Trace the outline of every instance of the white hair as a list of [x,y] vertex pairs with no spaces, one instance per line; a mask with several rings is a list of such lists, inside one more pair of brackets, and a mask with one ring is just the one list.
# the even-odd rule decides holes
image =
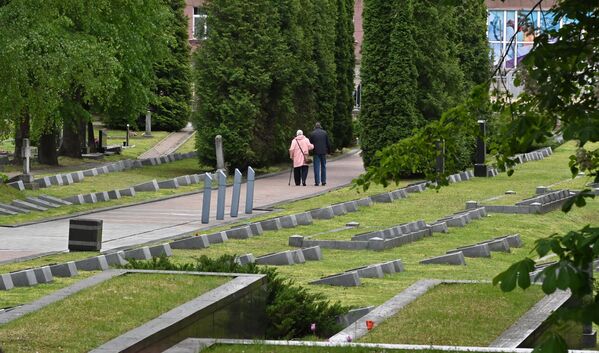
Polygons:
[[303,135],[303,131],[301,130],[297,130],[296,135],[296,136]]

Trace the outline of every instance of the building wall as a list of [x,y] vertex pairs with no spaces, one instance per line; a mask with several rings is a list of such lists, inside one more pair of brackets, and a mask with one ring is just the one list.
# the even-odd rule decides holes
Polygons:
[[188,31],[189,41],[192,46],[192,49],[195,49],[198,43],[197,39],[194,39],[193,28],[194,28],[193,23],[194,7],[200,7],[209,0],[186,0],[186,6],[184,11],[186,16],[188,17]]
[[[490,9],[511,9],[515,10],[522,9],[531,9],[537,2],[537,0],[507,0],[503,1],[499,0],[485,0],[486,5]],[[554,0],[544,0],[541,5],[544,10],[546,10],[553,6],[557,2]]]
[[363,10],[363,0],[355,0],[354,5],[354,14],[353,18],[354,28],[354,46],[356,62],[358,65],[361,61],[361,53],[363,38],[363,20],[362,16]]

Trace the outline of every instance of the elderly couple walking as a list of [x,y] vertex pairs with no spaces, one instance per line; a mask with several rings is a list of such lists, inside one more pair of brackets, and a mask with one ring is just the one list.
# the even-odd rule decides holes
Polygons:
[[293,167],[295,186],[301,185],[306,186],[306,179],[308,174],[309,152],[313,150],[314,164],[314,171],[315,187],[321,184],[326,186],[326,155],[330,153],[330,142],[326,131],[322,129],[321,123],[317,122],[314,130],[310,133],[309,138],[303,135],[303,130],[298,130],[295,137],[292,141],[289,150],[290,157],[293,161]]

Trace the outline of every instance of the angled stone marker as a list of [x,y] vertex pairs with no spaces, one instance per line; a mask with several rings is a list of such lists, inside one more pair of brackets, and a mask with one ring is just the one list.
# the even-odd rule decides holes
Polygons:
[[395,270],[397,273],[402,272],[406,269],[405,268],[403,262],[402,263],[401,259],[397,259],[392,261],[395,267]]
[[298,226],[299,225],[309,225],[313,224],[313,221],[312,216],[310,212],[305,212],[297,214],[296,213],[295,218]]
[[38,198],[45,201],[53,203],[59,205],[68,205],[73,204],[69,202],[52,196],[46,195],[39,195]]
[[42,266],[44,267],[36,268],[34,269],[34,273],[36,277],[36,280],[38,284],[44,283],[48,283],[53,281],[53,276],[52,274],[49,266]]
[[322,284],[327,285],[349,287],[362,285],[361,284],[357,271],[353,271],[334,275],[322,278],[314,281],[309,282],[309,284]]
[[158,187],[161,189],[175,189],[179,188],[179,183],[178,185],[177,179],[168,179],[170,180],[159,181],[158,183]]
[[109,199],[112,200],[120,199],[121,197],[120,191],[118,190],[111,190],[113,191],[108,191],[107,194]]
[[98,201],[98,200],[95,193],[92,193],[88,194],[84,194],[83,197],[84,203],[97,203]]
[[461,247],[456,249],[447,251],[447,254],[458,252],[462,252],[465,258],[466,257],[476,258],[481,257],[491,257],[490,249],[487,244],[477,244],[469,246]]
[[15,212],[14,212],[4,208],[0,207],[0,215],[15,215],[19,213]]
[[52,175],[54,176],[50,176],[49,179],[52,185],[57,186],[62,186],[63,184],[63,180],[61,176],[59,175]]
[[136,194],[136,192],[134,188],[132,187],[128,187],[130,188],[126,188],[118,190],[119,193],[121,197],[125,196],[134,197]]
[[245,213],[248,214],[252,214],[253,207],[254,189],[255,176],[255,172],[252,167],[248,167],[248,173],[246,187],[246,198]]
[[152,257],[159,257],[164,256],[168,257],[172,256],[172,251],[170,245],[167,243],[149,247],[149,250]]
[[113,266],[123,266],[127,264],[128,262],[129,261],[125,260],[125,255],[124,251],[118,251],[111,253],[105,254],[106,262],[107,260],[108,265]]
[[298,224],[295,215],[289,215],[285,216],[279,217],[280,223],[283,228],[293,228],[297,226]]
[[27,197],[25,200],[30,203],[43,207],[50,209],[51,208],[57,208],[61,206],[61,204],[58,204],[44,200],[34,197]]
[[65,198],[64,201],[68,202],[75,205],[84,204],[85,202],[83,195],[79,194],[80,195],[76,195]]
[[306,260],[301,249],[297,250],[290,250],[290,251],[292,254],[294,261],[295,264],[301,264],[306,262]]
[[82,171],[75,171],[77,172],[72,172],[70,175],[74,183],[78,183],[83,181],[85,177]]
[[[302,247],[303,245],[303,243],[304,237],[300,235],[291,235],[288,240],[288,244],[289,246],[298,247]],[[318,247],[319,249],[321,248],[319,247]]]
[[331,219],[336,216],[335,215],[331,206],[321,208],[312,210],[309,211],[313,219]]
[[503,239],[499,239],[486,242],[484,243],[488,245],[490,251],[499,252],[511,252],[510,247],[508,242],[505,238]]
[[377,265],[371,265],[363,267],[348,271],[349,272],[355,271],[357,272],[359,277],[362,278],[382,278],[384,277],[384,273],[382,268],[380,264],[375,264]]
[[158,185],[158,183],[155,178],[154,180],[133,186],[133,189],[137,192],[154,192],[159,190],[160,188]]
[[396,272],[395,265],[393,261],[388,261],[390,262],[385,262],[380,264],[381,267],[384,273],[391,274],[397,273]]
[[356,200],[356,204],[359,206],[368,207],[372,206],[373,202],[371,198],[370,197],[366,197],[358,200]]
[[98,270],[103,271],[109,268],[108,264],[104,255],[101,255],[93,257],[77,261],[75,263],[77,270],[82,271],[96,271]]
[[218,186],[217,205],[216,220],[224,220],[225,210],[226,187],[226,175],[222,169],[217,171],[218,179]]
[[256,259],[253,254],[249,253],[248,254],[240,255],[234,260],[242,266],[249,263],[255,263]]
[[247,239],[253,235],[250,226],[244,226],[240,227],[234,228],[225,231],[227,238],[234,239]]
[[110,200],[110,196],[109,196],[108,192],[104,191],[105,192],[97,192],[94,194],[98,202],[105,202]]
[[40,188],[47,188],[53,185],[52,184],[50,181],[50,178],[46,176],[47,177],[42,177],[34,180],[34,183],[37,183]]
[[20,208],[25,209],[31,211],[45,211],[48,209],[45,207],[39,206],[26,201],[20,200],[13,200],[10,205]]
[[152,259],[152,255],[150,252],[149,248],[146,246],[140,248],[128,250],[124,252],[125,256],[125,259],[148,260]]
[[222,243],[228,241],[228,238],[225,232],[218,232],[216,233],[209,234],[208,233],[207,238],[210,244]]
[[98,174],[98,170],[96,168],[92,168],[92,169],[85,170],[83,171],[83,175],[89,177],[97,176]]
[[207,236],[208,235],[200,235],[198,236],[193,236],[188,238],[172,241],[170,245],[172,249],[198,249],[207,248],[211,245]]
[[371,200],[376,203],[389,203],[393,201],[393,198],[390,192],[385,192],[380,194],[370,196]]
[[301,250],[306,261],[321,261],[323,258],[321,248],[318,246],[314,246],[312,247],[302,248]]
[[256,258],[256,263],[263,265],[292,265],[295,263],[294,259],[293,252],[289,251],[282,252],[264,255]]
[[0,290],[9,290],[13,288],[14,288],[14,286],[11,275],[9,274],[0,274]]
[[74,261],[69,261],[69,262],[58,264],[52,265],[50,266],[50,270],[53,276],[58,277],[72,277],[78,275],[78,271],[77,269]]
[[179,186],[186,186],[191,185],[191,179],[189,175],[186,175],[182,176],[175,178]]
[[275,219],[270,219],[259,222],[258,222],[261,226],[263,230],[268,231],[274,231],[282,229],[280,218],[273,218]]
[[434,257],[420,261],[420,264],[438,264],[459,265],[466,265],[465,259],[463,253],[460,251],[453,253]]
[[202,212],[201,221],[204,225],[209,223],[210,211],[211,198],[212,184],[212,178],[210,173],[206,173],[204,180],[204,187],[202,207]]
[[344,204],[342,202],[341,204],[337,204],[331,205],[334,215],[337,216],[348,214]]
[[36,277],[33,269],[24,270],[10,273],[14,287],[27,287],[37,285]]
[[18,181],[12,182],[7,184],[7,185],[16,189],[20,191],[24,191],[25,190],[25,186],[23,182],[24,181],[19,180]]

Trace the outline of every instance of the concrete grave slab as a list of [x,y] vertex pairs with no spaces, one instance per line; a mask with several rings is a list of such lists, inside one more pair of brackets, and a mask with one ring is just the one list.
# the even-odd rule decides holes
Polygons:
[[178,185],[177,179],[169,179],[171,180],[167,180],[158,182],[158,185],[160,189],[175,189],[179,188],[179,183]]
[[38,284],[44,283],[48,283],[53,281],[53,276],[52,274],[49,266],[42,266],[44,267],[36,268],[34,269],[34,273],[36,277],[36,280]]
[[97,176],[98,174],[98,170],[96,168],[92,168],[92,169],[85,170],[83,171],[83,175],[89,177]]
[[250,224],[249,224],[251,235],[254,236],[262,235],[263,234],[263,230],[261,224],[259,223],[252,223]]
[[53,276],[58,277],[72,277],[78,275],[78,272],[76,267],[75,262],[71,261],[68,262],[59,264],[52,265],[50,266],[50,270]]
[[244,226],[240,227],[231,229],[225,231],[225,233],[229,239],[246,239],[252,236],[252,234],[251,230],[249,226]]
[[132,187],[128,187],[130,188],[126,188],[118,190],[121,197],[125,196],[134,197],[136,194],[136,192],[134,188]]
[[76,195],[65,198],[64,201],[68,202],[75,205],[84,204],[85,202],[83,195],[79,194],[80,195]]
[[358,275],[356,271],[353,271],[321,278],[317,280],[309,282],[309,284],[323,284],[327,285],[348,287],[359,286],[361,283]]
[[292,252],[293,259],[295,264],[301,264],[306,262],[306,260],[301,249],[297,250],[290,250],[291,254]]
[[0,215],[15,215],[19,213],[15,212],[14,212],[7,209],[5,209],[1,207],[0,208]]
[[34,180],[34,183],[37,183],[40,188],[47,188],[51,186],[53,184],[50,182],[50,178],[46,176],[47,177],[42,177]]
[[83,197],[84,203],[97,203],[98,201],[95,193],[91,193],[89,194],[84,194]]
[[154,179],[154,180],[144,183],[133,186],[133,189],[137,192],[154,192],[159,190],[161,188],[158,186],[158,182]]
[[179,186],[187,186],[191,184],[191,180],[189,175],[184,175],[186,176],[182,176],[175,178],[176,181]]
[[107,194],[109,198],[109,199],[114,200],[122,198],[119,190],[110,190],[112,191],[108,191]]
[[210,245],[207,235],[201,235],[197,236],[194,236],[187,238],[174,241],[170,243],[171,249],[197,249],[208,248]]
[[40,199],[49,202],[59,205],[69,205],[73,204],[69,202],[52,196],[46,195],[41,195],[37,197]]
[[118,252],[114,252],[106,254],[105,255],[106,260],[109,266],[123,266],[127,264],[128,262],[125,258],[125,252],[123,251],[116,251]]
[[393,261],[388,261],[390,262],[385,262],[380,264],[381,267],[384,273],[389,274],[393,274],[396,272],[395,269],[395,265]]
[[280,223],[283,229],[284,228],[293,228],[297,226],[298,224],[295,215],[289,215],[285,216],[279,217]]
[[98,202],[105,202],[110,200],[110,198],[108,192],[104,191],[105,192],[97,192],[94,194]]
[[362,198],[355,201],[358,206],[361,207],[368,207],[372,206],[373,202],[371,198],[369,197],[364,197],[366,198]]
[[52,175],[54,176],[50,176],[49,179],[51,183],[51,185],[57,186],[61,186],[63,185],[63,181],[61,176],[59,175]]
[[[384,278],[384,272],[382,266],[379,264],[374,264],[376,265],[371,265],[360,268],[353,270],[357,272],[359,277],[362,278]],[[352,270],[351,270],[347,272],[351,272]]]
[[61,206],[62,205],[58,204],[40,199],[41,198],[31,197],[26,197],[25,201],[36,205],[50,209],[51,208],[57,208]]
[[335,215],[331,206],[327,206],[329,207],[325,207],[317,209],[311,210],[310,213],[313,219],[332,219]]
[[77,171],[70,174],[70,175],[74,183],[78,183],[83,181],[85,177],[82,171]]
[[24,191],[25,190],[25,186],[22,180],[17,180],[19,181],[12,182],[7,184],[7,185],[16,189],[20,191]]
[[274,231],[282,229],[282,226],[279,218],[273,218],[275,219],[270,219],[259,222],[258,222],[264,231]]
[[466,181],[470,179],[470,177],[468,173],[464,171],[460,172],[459,171],[460,178],[462,181]]
[[228,241],[228,238],[225,232],[219,232],[215,233],[209,234],[206,236],[210,244],[222,243]]
[[462,252],[465,258],[466,257],[476,258],[481,257],[491,257],[490,249],[487,244],[477,244],[469,246],[461,247],[456,249],[447,251],[447,254],[458,252]]
[[431,231],[435,233],[448,233],[448,227],[446,222],[442,221],[440,222],[436,222],[431,225]]
[[376,237],[369,239],[367,242],[367,248],[373,250],[380,251],[385,249],[385,241],[383,238]]
[[269,254],[256,258],[256,263],[263,265],[291,265],[295,264],[293,252],[289,251],[285,251],[283,252]]
[[159,160],[161,164],[168,163],[170,162],[170,158],[169,160],[168,156],[161,156],[160,155]]
[[101,255],[93,257],[77,261],[75,263],[77,270],[82,271],[96,271],[98,270],[103,271],[109,268],[108,264],[104,255]]
[[235,261],[241,265],[244,265],[250,263],[255,263],[256,260],[253,254],[249,253],[247,254],[241,255],[237,257]]
[[148,260],[152,259],[152,254],[151,254],[149,249],[147,246],[135,249],[127,250],[124,252],[125,256],[125,259]]
[[14,288],[14,286],[11,275],[9,274],[0,274],[0,290],[9,290],[13,288]]
[[295,215],[295,218],[298,225],[309,225],[313,224],[312,214],[311,216],[310,212],[303,212],[305,213],[300,213]]
[[386,192],[383,193],[370,196],[371,200],[376,203],[389,203],[393,201],[393,198],[391,194],[392,193]]
[[454,253],[434,257],[420,261],[420,264],[438,264],[459,265],[466,265],[464,256],[462,252],[459,251]]
[[346,211],[349,212],[354,212],[358,211],[358,207],[355,201],[348,201],[342,204],[344,205]]
[[11,279],[14,287],[27,287],[37,285],[37,280],[33,269],[28,269],[10,273]]
[[141,160],[141,164],[144,166],[150,166],[155,165],[155,160],[152,158],[146,158],[148,159],[143,159]]
[[340,203],[342,204],[337,204],[331,205],[333,212],[334,215],[337,216],[344,215],[348,213],[348,211],[347,211],[344,203]]
[[45,207],[39,206],[29,202],[21,200],[13,200],[10,205],[20,208],[25,209],[31,211],[45,211],[48,209]]
[[71,175],[72,174],[61,174],[63,175],[59,175],[62,177],[63,185],[70,185],[74,183],[73,179]]
[[488,245],[490,251],[499,252],[511,252],[510,247],[508,241],[504,238],[505,239],[490,240],[492,241],[484,242],[484,243]]
[[523,244],[519,234],[511,234],[513,235],[508,235],[500,237],[494,238],[494,240],[501,240],[505,239],[507,242],[510,248],[514,247],[515,248],[519,248],[523,246]]
[[172,251],[170,245],[167,243],[149,247],[149,250],[152,257],[159,257],[164,256],[168,257],[172,256]]
[[200,183],[201,180],[199,175],[195,174],[191,175],[190,176],[190,183],[192,184],[196,184]]
[[322,252],[320,246],[315,246],[311,247],[303,248],[301,250],[306,261],[319,261],[323,259]]
[[394,191],[393,192],[392,190],[391,195],[394,201],[395,200],[405,198],[408,196],[408,195],[405,189],[399,189]]

